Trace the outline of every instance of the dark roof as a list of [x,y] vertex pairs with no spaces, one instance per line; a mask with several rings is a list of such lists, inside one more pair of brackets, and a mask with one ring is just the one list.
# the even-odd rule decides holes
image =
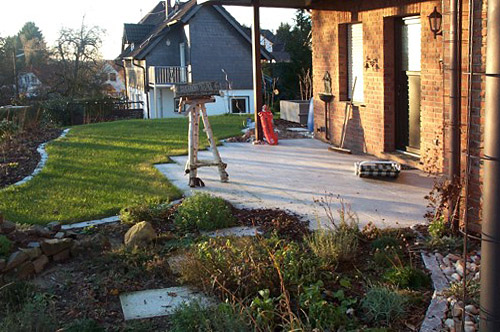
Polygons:
[[124,24],[124,42],[128,44],[141,42],[153,29],[155,26],[151,24]]
[[[150,26],[156,24],[143,37],[141,40],[130,45],[122,52],[119,58],[141,58],[146,55],[148,50],[156,45],[161,39],[161,33],[170,26],[174,25],[178,22],[187,23],[202,6],[197,4],[197,0],[190,0],[186,2],[181,2],[175,5],[171,13],[166,17],[165,1],[160,1],[153,10],[148,13],[137,25],[145,25]],[[238,21],[226,10],[220,6],[213,6],[213,8],[221,14],[251,45],[251,38],[245,33],[244,29]],[[271,54],[262,48],[262,56],[269,60],[273,58]]]

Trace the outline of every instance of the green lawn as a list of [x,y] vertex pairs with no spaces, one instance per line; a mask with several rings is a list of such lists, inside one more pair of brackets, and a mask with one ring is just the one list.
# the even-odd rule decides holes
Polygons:
[[[115,215],[122,207],[155,199],[174,199],[180,197],[181,192],[171,184],[152,166],[156,163],[169,162],[169,156],[187,153],[187,118],[156,120],[130,120],[72,127],[66,138],[50,143],[47,148],[49,159],[43,171],[27,184],[19,187],[10,187],[0,192],[0,209],[7,219],[18,222],[43,224],[53,221],[60,221],[65,223],[88,220]],[[217,116],[210,119],[216,138],[223,138],[236,135],[240,132],[244,118],[239,116]],[[207,146],[206,140],[202,139],[202,145]]]

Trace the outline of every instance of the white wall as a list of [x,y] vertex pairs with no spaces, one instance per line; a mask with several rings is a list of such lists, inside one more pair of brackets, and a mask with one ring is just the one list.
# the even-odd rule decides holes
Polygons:
[[[151,119],[158,118],[167,118],[180,116],[175,109],[174,98],[173,92],[168,88],[157,88],[156,95],[156,103],[153,102],[154,98],[154,90],[150,89],[149,93],[151,113]],[[254,105],[253,90],[226,90],[221,92],[223,92],[223,96],[216,96],[216,103],[207,103],[206,106],[208,115],[218,115],[230,113],[231,99],[233,97],[246,97],[248,101],[246,106],[249,113],[254,113]],[[156,107],[158,107],[158,113],[156,113]]]

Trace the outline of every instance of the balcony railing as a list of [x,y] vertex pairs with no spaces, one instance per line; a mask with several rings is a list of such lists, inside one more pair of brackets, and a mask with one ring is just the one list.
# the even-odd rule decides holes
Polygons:
[[172,84],[187,83],[187,67],[183,66],[150,66],[149,69],[149,82],[155,84],[159,85],[164,84]]

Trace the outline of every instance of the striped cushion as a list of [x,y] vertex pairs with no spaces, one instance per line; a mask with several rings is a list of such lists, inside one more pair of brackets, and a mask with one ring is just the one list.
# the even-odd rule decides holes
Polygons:
[[393,178],[398,177],[401,170],[401,166],[397,162],[389,161],[364,161],[362,162],[358,162],[354,164],[355,168],[355,174],[360,177],[389,177]]

